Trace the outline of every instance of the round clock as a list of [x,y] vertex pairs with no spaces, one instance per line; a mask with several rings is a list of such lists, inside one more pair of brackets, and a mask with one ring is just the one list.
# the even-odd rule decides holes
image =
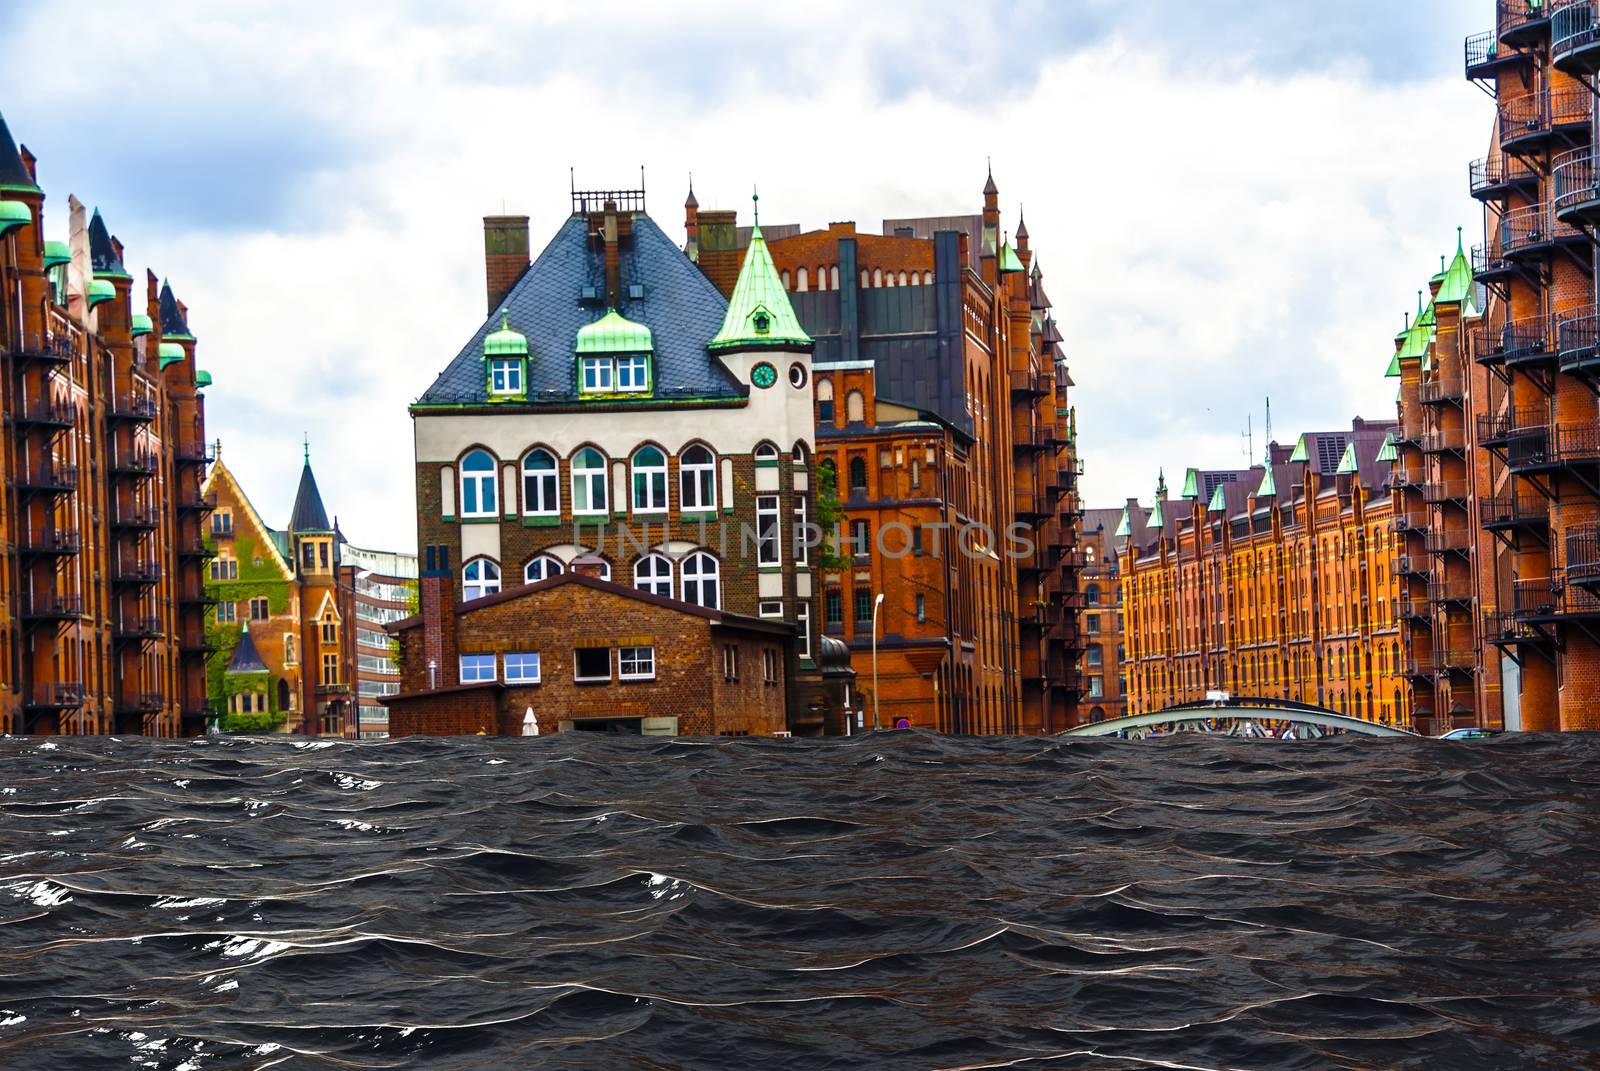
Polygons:
[[751,380],[754,385],[763,389],[772,387],[776,381],[777,376],[776,371],[771,364],[763,362],[758,364],[752,369]]

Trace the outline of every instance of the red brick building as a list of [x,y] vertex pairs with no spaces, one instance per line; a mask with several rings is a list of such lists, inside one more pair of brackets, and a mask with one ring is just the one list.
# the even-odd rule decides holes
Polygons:
[[[874,689],[882,724],[971,733],[1039,733],[1074,725],[1083,685],[1080,672],[1078,471],[1067,392],[1070,382],[1049,300],[1020,218],[1014,247],[1002,229],[998,189],[990,176],[980,211],[968,215],[884,221],[882,234],[864,233],[848,222],[809,232],[792,225],[769,227],[767,244],[791,306],[816,346],[813,364],[817,463],[830,472],[845,514],[847,562],[821,577],[821,628],[849,644],[863,689]],[[691,192],[686,208],[687,252],[725,293],[738,271],[745,233],[732,212],[701,212]],[[878,663],[875,686],[869,666],[876,626]]]
[[0,408],[6,419],[0,433],[0,670],[0,732],[177,735],[203,732],[207,713],[203,524],[210,505],[200,489],[207,461],[202,390],[212,380],[195,365],[195,345],[183,303],[151,273],[137,293],[121,247],[100,216],[68,196],[63,240],[46,240],[47,219],[33,155],[20,148],[0,118]]
[[1085,688],[1079,710],[1081,723],[1110,720],[1126,715],[1126,684],[1122,664],[1125,654],[1123,598],[1116,532],[1124,510],[1116,509],[1089,509],[1084,512],[1081,537],[1082,563],[1080,586],[1082,603],[1083,651],[1080,664]]
[[599,579],[599,559],[579,559],[572,569],[541,581],[464,602],[455,599],[449,554],[428,546],[419,590],[420,614],[386,626],[400,641],[401,693],[386,698],[390,735],[531,735],[529,712],[539,732],[594,731],[639,735],[768,735],[788,731],[790,679],[795,665],[794,630],[786,624],[697,605]]

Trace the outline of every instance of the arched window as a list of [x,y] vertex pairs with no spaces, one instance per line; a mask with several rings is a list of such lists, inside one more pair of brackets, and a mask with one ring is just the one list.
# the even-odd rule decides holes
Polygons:
[[864,404],[864,395],[859,391],[851,391],[847,396],[847,420],[851,423],[860,423],[865,421]]
[[861,271],[861,282],[860,284],[862,288],[867,288],[871,286],[871,276],[867,269],[863,268]]
[[785,270],[780,273],[782,286],[784,290],[791,290],[791,279],[789,271]]
[[1088,606],[1098,606],[1100,602],[1100,590],[1097,584],[1089,584],[1086,590],[1086,602]]
[[663,555],[651,554],[639,559],[634,568],[634,587],[651,594],[671,598],[673,594],[673,569],[671,561]]
[[498,565],[490,559],[476,559],[466,565],[463,571],[463,601],[469,601],[499,592],[501,575]]
[[491,517],[496,515],[497,504],[495,463],[493,458],[484,450],[474,450],[463,459],[461,466],[462,517]]
[[559,515],[560,509],[557,460],[550,452],[537,448],[525,457],[522,465],[523,475],[524,514],[550,516]]
[[571,466],[571,484],[572,508],[575,515],[605,515],[608,511],[607,474],[606,458],[597,449],[587,447],[582,449],[574,456]]
[[883,284],[883,278],[881,269],[873,269],[872,274],[873,281],[872,285],[875,287],[881,287]]
[[559,560],[549,555],[541,555],[530,560],[524,567],[524,582],[528,584],[536,583],[563,574],[563,565]]
[[830,289],[834,290],[838,290],[840,285],[839,270],[836,265],[830,268]]
[[681,510],[688,512],[707,512],[716,510],[716,460],[710,450],[701,444],[694,444],[683,451],[680,457],[680,492]]
[[665,454],[655,446],[644,446],[634,454],[632,462],[633,508],[635,513],[665,512],[668,508],[667,481],[667,460]]
[[851,458],[849,462],[849,495],[866,495],[868,489],[867,480],[867,466],[864,458],[857,456]]
[[807,267],[800,267],[797,271],[795,289],[799,292],[806,292],[809,288],[809,275]]
[[682,566],[682,601],[714,609],[719,608],[719,572],[717,560],[706,552],[697,552],[685,559]]
[[817,404],[817,416],[818,422],[826,425],[834,423],[834,388],[832,380],[826,377],[815,380],[815,393]]
[[822,291],[828,289],[828,270],[826,266],[819,265],[816,270],[816,289]]
[[925,285],[932,285],[934,282],[934,276],[933,272],[925,272],[923,279]]
[[807,466],[809,462],[808,452],[804,443],[797,441],[794,445],[792,451],[792,464],[797,468],[803,468]]
[[901,271],[898,276],[898,284],[901,286],[906,286],[908,282],[907,272]]
[[779,452],[776,446],[769,442],[764,442],[758,445],[754,453],[754,460],[759,463],[766,462],[776,464],[779,459]]

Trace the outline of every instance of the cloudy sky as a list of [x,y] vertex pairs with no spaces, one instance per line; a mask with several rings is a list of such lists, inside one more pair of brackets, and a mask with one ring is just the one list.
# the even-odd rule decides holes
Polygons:
[[354,543],[414,546],[409,404],[483,318],[482,215],[527,212],[539,247],[565,214],[569,166],[583,187],[631,184],[645,165],[652,215],[676,236],[689,171],[703,207],[744,207],[756,183],[769,219],[807,224],[976,211],[990,156],[1010,229],[1021,204],[1070,353],[1090,505],[1150,496],[1158,469],[1242,464],[1247,415],[1254,414],[1257,452],[1267,395],[1277,438],[1393,413],[1393,383],[1381,377],[1400,320],[1463,224],[1470,246],[1483,224],[1466,191],[1467,162],[1487,146],[1491,103],[1461,78],[1463,36],[1492,24],[1489,0],[1349,0],[1317,6],[1273,0],[1050,0],[922,3],[817,1],[761,7],[709,0],[683,20],[681,5],[406,2],[116,5],[0,4],[8,55],[37,57],[37,71],[0,81],[0,106],[15,136],[39,156],[51,237],[64,237],[67,193],[100,207],[137,273],[146,265],[173,280],[217,385],[207,395],[211,431],[270,524],[287,520],[306,430],[325,499]]

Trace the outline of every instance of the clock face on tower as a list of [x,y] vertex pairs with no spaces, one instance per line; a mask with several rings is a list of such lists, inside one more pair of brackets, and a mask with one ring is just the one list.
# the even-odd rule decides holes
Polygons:
[[754,366],[751,373],[751,380],[754,385],[763,389],[772,387],[776,381],[777,376],[774,368],[771,364],[763,362]]

